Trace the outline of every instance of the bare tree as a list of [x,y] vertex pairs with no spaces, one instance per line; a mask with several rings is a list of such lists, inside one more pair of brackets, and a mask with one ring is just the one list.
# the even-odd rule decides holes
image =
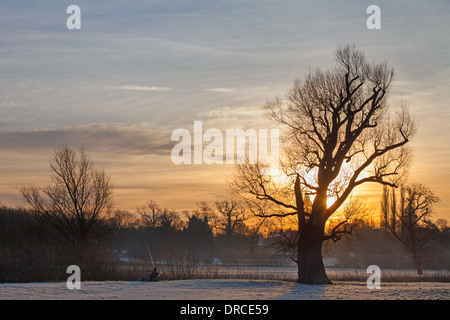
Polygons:
[[362,225],[367,224],[369,220],[368,219],[373,211],[372,208],[364,198],[359,196],[355,196],[348,199],[336,213],[333,217],[335,219],[329,219],[327,227],[328,231],[325,235],[325,240],[331,240],[335,243],[344,236],[350,236],[355,229],[360,229]]
[[[392,227],[395,229],[397,221],[396,216],[398,212],[399,208],[398,209],[399,202],[397,198],[397,194],[394,189],[387,185],[383,186],[382,196],[381,203],[380,201],[381,211],[380,224],[382,228],[388,231]],[[400,206],[400,210],[403,210],[404,200],[404,191],[401,194]]]
[[135,214],[132,213],[126,210],[114,210],[111,215],[111,219],[114,223],[117,229],[121,230],[122,229],[131,229],[136,228],[139,224],[139,222]]
[[[413,184],[402,188],[402,192],[400,210],[391,211],[392,218],[387,225],[388,229],[395,237],[410,253],[414,264],[419,275],[423,275],[423,256],[427,243],[438,236],[437,227],[430,221],[430,217],[433,213],[432,208],[435,203],[439,201],[438,197],[434,193],[431,189],[421,184]],[[396,196],[390,198],[391,208],[395,208],[397,201]],[[393,189],[392,193],[394,196],[395,192]]]
[[236,200],[230,199],[231,200],[216,201],[215,204],[220,216],[216,224],[217,228],[225,232],[225,238],[230,239],[237,231],[237,230],[243,226],[244,222],[248,220],[245,208],[242,203]]
[[162,218],[162,210],[158,204],[154,201],[150,200],[143,206],[141,206],[137,207],[137,212],[141,217],[145,223],[145,225],[149,227],[153,230],[158,226],[160,225]]
[[164,208],[161,212],[161,216],[160,221],[161,227],[164,231],[177,230],[181,230],[183,225],[183,222],[179,214],[176,212],[167,208]]
[[[389,111],[388,96],[393,78],[393,70],[385,63],[368,63],[363,52],[351,46],[344,46],[336,51],[337,66],[329,70],[312,70],[307,73],[304,80],[296,80],[284,99],[277,98],[268,102],[266,106],[269,117],[286,128],[282,163],[283,171],[290,180],[284,184],[262,173],[263,164],[248,164],[237,165],[236,176],[231,186],[239,195],[245,195],[252,205],[266,209],[259,214],[265,217],[280,217],[297,216],[299,235],[297,241],[298,281],[302,283],[317,284],[330,283],[323,264],[321,251],[322,243],[326,238],[334,238],[334,233],[325,237],[324,232],[326,221],[346,200],[355,188],[370,182],[393,186],[397,186],[410,160],[410,152],[406,145],[415,132],[416,127],[411,119],[404,102],[393,117]],[[311,197],[312,206],[306,205],[306,197]],[[335,200],[331,205],[327,205],[330,198]],[[271,204],[258,205],[257,201]]]
[[380,223],[380,225],[382,228],[387,230],[389,224],[389,220],[390,206],[389,207],[390,201],[390,191],[389,187],[385,185],[384,187],[383,185],[382,198],[380,204],[381,208]]
[[448,228],[448,221],[446,219],[440,218],[435,222],[435,224],[439,229],[441,231],[446,230],[444,229]]
[[38,217],[53,227],[74,246],[84,247],[91,241],[110,233],[113,227],[107,220],[112,211],[112,187],[110,178],[103,170],[94,168],[93,164],[84,150],[77,152],[65,146],[55,152],[51,161],[50,167],[53,174],[50,182],[46,187],[32,186],[22,186],[20,190],[25,200],[32,208]]
[[195,212],[196,216],[197,214],[201,220],[206,220],[210,223],[214,224],[217,218],[215,213],[214,211],[207,202],[203,201],[202,202],[198,202],[197,205],[198,209]]

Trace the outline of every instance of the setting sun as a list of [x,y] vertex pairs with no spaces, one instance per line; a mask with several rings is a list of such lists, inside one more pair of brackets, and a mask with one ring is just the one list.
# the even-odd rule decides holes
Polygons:
[[[333,205],[336,200],[336,198],[334,197],[328,197],[327,200],[327,208],[328,208],[332,205]],[[315,198],[315,195],[311,195],[310,198],[311,202],[313,202]]]

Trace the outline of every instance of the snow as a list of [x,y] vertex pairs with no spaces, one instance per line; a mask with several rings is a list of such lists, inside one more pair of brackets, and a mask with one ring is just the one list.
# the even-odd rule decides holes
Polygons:
[[103,299],[112,300],[116,299],[129,300],[245,300],[308,300],[312,299],[317,300],[328,299],[337,300],[341,299],[348,300],[373,300],[384,299],[388,300],[403,299],[408,300],[421,299],[450,299],[450,283],[418,282],[396,283],[381,283],[381,289],[368,289],[365,282],[337,282],[333,285],[304,285],[293,282],[283,281],[257,280],[213,280],[188,280],[149,282],[129,282],[117,281],[95,282],[81,282],[81,290],[69,290],[65,282],[43,283],[12,283],[0,284],[0,299],[27,300],[25,299],[42,300],[99,300]]

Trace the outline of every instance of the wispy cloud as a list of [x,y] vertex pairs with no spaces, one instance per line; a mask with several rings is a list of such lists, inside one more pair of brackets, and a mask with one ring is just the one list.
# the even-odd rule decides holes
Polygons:
[[116,86],[106,87],[106,88],[118,90],[135,91],[148,91],[161,92],[165,92],[175,90],[174,88],[158,86],[147,86],[137,85],[133,85],[129,84],[131,85],[126,85]]
[[212,89],[207,89],[207,91],[216,92],[221,92],[225,93],[232,92],[236,90],[235,88],[214,88]]
[[10,108],[21,107],[25,107],[29,105],[26,103],[22,103],[18,101],[9,99],[10,100],[1,101],[0,104],[0,108]]
[[0,125],[3,125],[11,122],[15,120],[14,118],[10,117],[1,117],[0,115]]
[[255,86],[253,87],[238,87],[240,88],[234,87],[218,87],[210,89],[206,89],[206,91],[212,92],[225,93],[237,92],[241,94],[243,94],[253,92],[258,92],[265,91],[269,89],[269,87],[265,86]]
[[243,117],[256,118],[261,119],[261,116],[264,116],[265,112],[264,108],[261,106],[256,106],[234,107],[226,106],[221,108],[205,111],[198,114],[198,116],[208,118],[222,118],[220,119],[226,118],[233,117],[231,118],[237,117],[241,118]]
[[75,127],[68,127],[60,129],[44,129],[25,131],[0,131],[0,149],[5,151],[22,150],[27,150],[31,153],[35,151],[44,149],[53,150],[60,147],[64,144],[76,146],[82,146],[89,150],[94,150],[100,152],[118,154],[140,155],[159,154],[169,154],[172,147],[169,132],[165,132],[118,124],[94,123]]

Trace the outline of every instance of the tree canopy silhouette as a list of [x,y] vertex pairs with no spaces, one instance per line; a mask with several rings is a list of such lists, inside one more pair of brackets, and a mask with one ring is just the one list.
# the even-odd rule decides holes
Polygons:
[[113,226],[106,220],[112,212],[112,188],[110,177],[101,169],[95,168],[91,160],[83,149],[78,152],[73,150],[67,146],[65,146],[53,154],[50,166],[53,174],[50,182],[46,187],[30,186],[23,186],[20,190],[25,200],[32,208],[38,217],[53,227],[74,246],[85,247],[90,241],[112,232]]
[[402,186],[400,196],[398,201],[395,191],[389,192],[388,187],[384,187],[381,206],[383,215],[382,218],[382,224],[406,249],[410,254],[419,275],[423,275],[423,258],[428,242],[439,237],[438,227],[429,219],[433,213],[433,205],[439,201],[437,195],[428,187],[422,184],[415,183],[410,185]]
[[[283,154],[281,164],[284,172],[289,179],[289,183],[283,184],[265,173],[263,163],[237,165],[236,174],[231,186],[240,195],[244,194],[254,213],[264,218],[296,216],[298,225],[297,250],[298,282],[316,284],[330,283],[325,271],[321,253],[322,241],[335,238],[340,229],[334,229],[332,234],[325,234],[325,224],[330,217],[345,201],[356,187],[371,182],[397,187],[409,164],[412,153],[406,145],[417,129],[410,117],[405,103],[401,103],[396,113],[389,112],[388,98],[394,72],[385,62],[369,64],[363,52],[347,44],[335,52],[336,66],[328,70],[309,70],[303,80],[297,79],[288,91],[284,99],[276,98],[267,102],[266,107],[268,117],[286,128]],[[335,200],[329,205],[329,198]]]

